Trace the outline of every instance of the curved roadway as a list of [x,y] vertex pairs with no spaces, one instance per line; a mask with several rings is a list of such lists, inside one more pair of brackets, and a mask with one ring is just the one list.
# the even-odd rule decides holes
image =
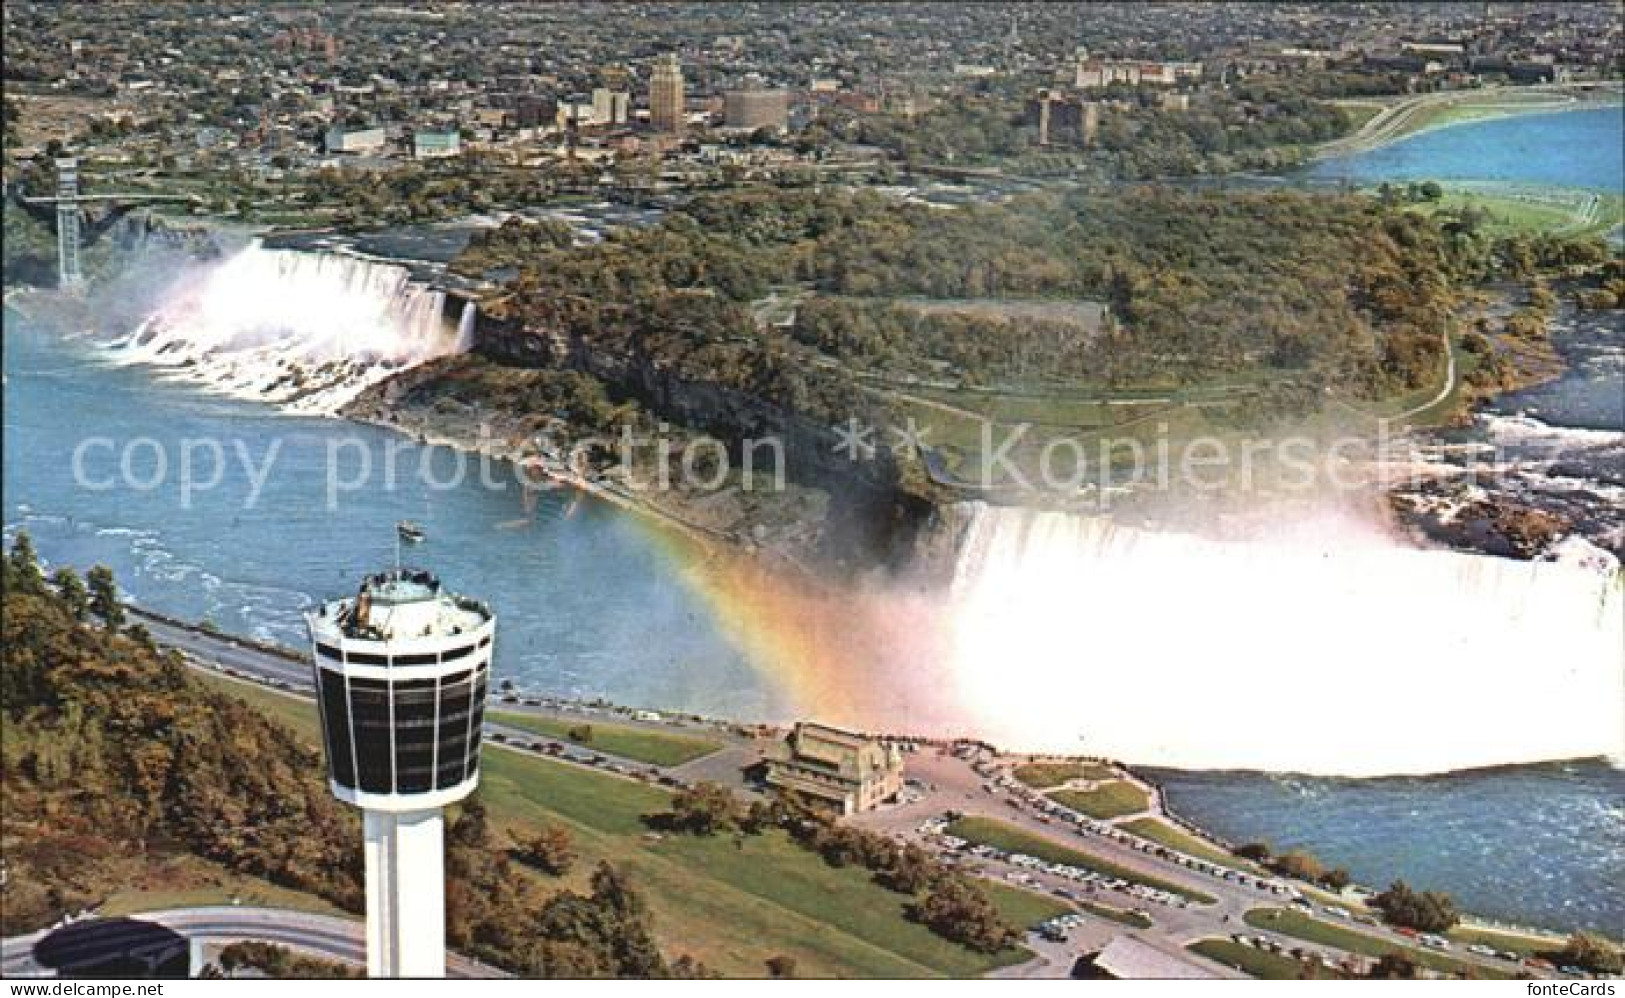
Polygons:
[[[0,977],[42,977],[96,967],[133,956],[155,960],[174,953],[182,944],[226,944],[250,939],[280,944],[305,953],[359,967],[365,964],[364,926],[361,922],[335,916],[275,908],[220,906],[146,912],[116,919],[92,919],[0,941]],[[451,978],[484,978],[505,976],[501,972],[464,957],[448,953],[447,972]]]

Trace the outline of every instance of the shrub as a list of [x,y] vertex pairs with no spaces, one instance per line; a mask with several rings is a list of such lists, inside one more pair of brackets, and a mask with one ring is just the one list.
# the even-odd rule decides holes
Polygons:
[[1389,923],[1426,932],[1442,933],[1459,923],[1459,915],[1451,898],[1442,892],[1426,891],[1415,891],[1402,881],[1396,881],[1390,888],[1373,899],[1374,906],[1381,910]]

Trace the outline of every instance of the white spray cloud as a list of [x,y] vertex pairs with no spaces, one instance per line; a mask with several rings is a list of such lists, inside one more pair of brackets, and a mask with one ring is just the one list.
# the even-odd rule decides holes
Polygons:
[[344,254],[267,249],[257,242],[177,286],[163,305],[118,346],[124,360],[168,367],[177,375],[234,396],[264,400],[301,412],[334,413],[368,386],[394,373],[466,348],[469,331],[450,328],[443,316],[444,294],[412,279],[406,268]]
[[1616,560],[1594,547],[1583,557],[1536,563],[1412,547],[1337,519],[1302,523],[1288,536],[1233,542],[1121,527],[1102,519],[973,504],[954,579],[948,683],[970,726],[1008,748],[1090,753],[1179,768],[1272,770],[1360,776],[1419,773],[1566,758],[1625,755],[1625,615]]

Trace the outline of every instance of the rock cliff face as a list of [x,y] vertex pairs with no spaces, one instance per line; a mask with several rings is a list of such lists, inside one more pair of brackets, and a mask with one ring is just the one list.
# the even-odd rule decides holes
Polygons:
[[787,405],[716,380],[695,377],[678,370],[676,364],[634,348],[611,346],[553,327],[524,322],[497,312],[479,317],[476,352],[497,363],[516,367],[576,369],[595,376],[617,395],[634,398],[648,411],[672,424],[712,436],[728,445],[731,458],[739,462],[747,445],[758,443],[754,456],[758,471],[771,467],[767,440],[781,441],[785,478],[798,485],[824,491],[830,498],[819,556],[845,567],[900,566],[910,558],[918,533],[934,515],[932,501],[904,487],[901,469],[882,441],[872,459],[856,460],[835,448],[840,439],[832,428]]

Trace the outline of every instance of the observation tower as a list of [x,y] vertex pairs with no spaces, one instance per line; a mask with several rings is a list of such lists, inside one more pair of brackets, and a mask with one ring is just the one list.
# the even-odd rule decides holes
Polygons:
[[367,925],[367,967],[371,977],[443,977],[445,966],[443,808],[469,795],[477,785],[484,704],[496,621],[486,604],[446,592],[432,573],[398,569],[367,576],[354,597],[327,602],[307,615],[330,787],[336,797],[363,810]]

